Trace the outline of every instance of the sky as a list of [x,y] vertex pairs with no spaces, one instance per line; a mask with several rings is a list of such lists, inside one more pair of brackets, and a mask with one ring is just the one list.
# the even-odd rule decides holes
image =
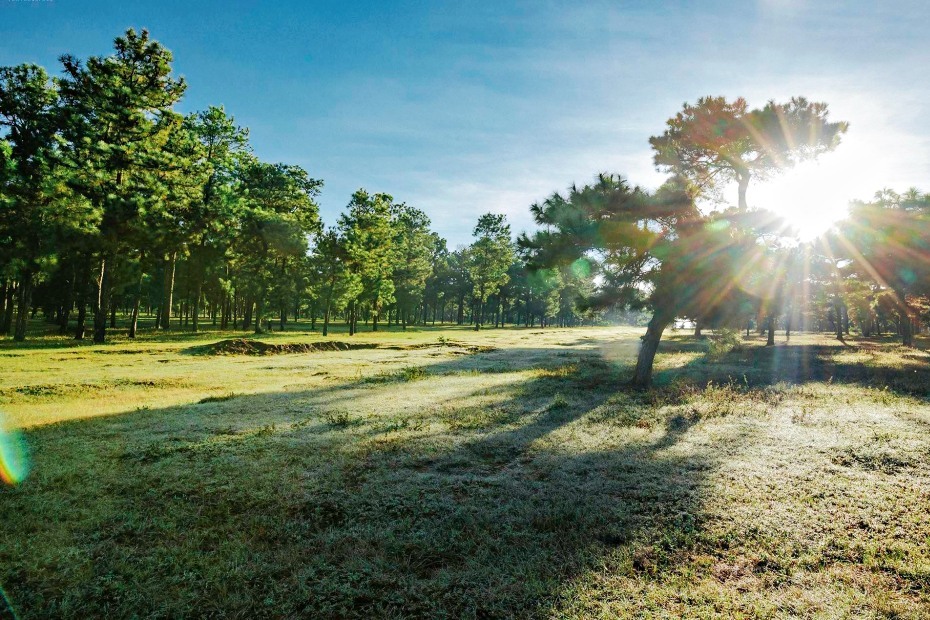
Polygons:
[[930,124],[924,115],[930,96],[930,3],[922,1],[842,2],[807,0],[549,2],[475,1],[195,1],[0,0],[0,65],[38,63],[57,75],[61,53],[83,57],[109,54],[113,38],[129,27],[145,28],[174,53],[174,68],[189,84],[179,111],[189,112],[220,104],[249,130],[256,155],[267,161],[298,164],[326,183],[319,200],[324,221],[332,225],[357,188],[383,193],[424,210],[452,247],[468,243],[478,216],[488,211],[506,214],[515,232],[532,228],[529,205],[567,187],[591,181],[598,172],[619,173],[643,187],[656,188],[664,177],[653,168],[648,140],[686,103],[705,95],[744,96],[753,107],[799,95],[830,104],[831,119],[849,121],[850,129],[839,149],[774,181],[749,187],[749,203],[824,225],[841,215],[849,199],[867,199],[884,186],[902,191],[913,185],[930,192]]

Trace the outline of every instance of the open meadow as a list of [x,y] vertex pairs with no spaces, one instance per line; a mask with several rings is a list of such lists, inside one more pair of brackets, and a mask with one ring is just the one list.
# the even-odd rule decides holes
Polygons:
[[634,392],[627,385],[642,329],[624,327],[564,329],[422,329],[356,334],[273,333],[222,343],[231,333],[147,335],[98,347],[49,336],[25,343],[0,342],[0,405],[9,428],[20,428],[30,456],[30,473],[20,485],[0,487],[0,584],[20,617],[624,617],[921,618],[930,616],[930,354],[881,340],[839,342],[822,335],[798,334],[772,348],[754,334],[728,352],[683,332],[671,333],[658,350],[654,390]]
[[650,619],[930,619],[930,125],[920,113],[930,97],[930,2],[812,2],[785,0],[690,2],[129,2],[0,1],[0,619]]

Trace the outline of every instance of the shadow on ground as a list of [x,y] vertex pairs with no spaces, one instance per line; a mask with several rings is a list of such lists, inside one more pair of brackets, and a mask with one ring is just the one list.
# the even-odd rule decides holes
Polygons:
[[[205,403],[55,425],[29,432],[35,472],[22,486],[0,490],[0,582],[25,617],[114,615],[118,616],[517,617],[545,615],[562,604],[576,578],[593,569],[644,580],[674,569],[701,535],[708,476],[719,464],[709,446],[687,442],[697,416],[657,415],[660,405],[677,402],[673,389],[643,394],[622,389],[628,367],[604,361],[596,349],[549,348],[505,350],[444,359],[415,371],[404,369],[320,389],[232,397]],[[681,379],[703,381],[727,377],[731,366],[753,364],[752,384],[830,379],[872,386],[876,369],[840,359],[834,347],[790,346],[732,352],[717,364],[699,359],[659,373],[660,387]],[[879,379],[912,388],[930,379],[926,363],[914,359]],[[672,341],[662,347],[666,352],[690,352],[693,343]],[[714,440],[736,446],[747,437],[719,435]]]
[[[656,384],[663,385],[678,380],[691,380],[700,385],[706,385],[708,381],[735,381],[749,387],[771,385],[781,383],[796,384],[823,382],[892,390],[897,393],[921,396],[930,395],[930,354],[918,349],[905,350],[898,345],[880,341],[861,340],[843,343],[819,344],[780,344],[776,346],[743,346],[712,361],[703,356],[694,359],[683,367],[667,369],[656,373]],[[668,351],[680,350],[681,345],[675,341],[668,343]],[[892,350],[897,352],[894,360],[887,354]]]
[[[556,604],[566,582],[607,557],[632,574],[669,564],[698,530],[702,478],[715,464],[701,453],[677,454],[671,449],[688,432],[690,421],[679,417],[649,429],[637,429],[637,442],[564,441],[558,438],[615,394],[621,370],[584,351],[558,357],[564,348],[462,356],[428,366],[430,381],[388,376],[377,382],[363,380],[319,390],[243,396],[202,404],[61,424],[31,431],[35,472],[22,486],[0,491],[0,582],[24,616],[178,615],[357,617],[488,617],[537,615]],[[429,384],[456,380],[458,395],[443,400],[441,384],[426,404],[416,395]],[[395,411],[360,410],[357,405],[389,394],[401,400]],[[416,409],[402,406],[406,394]]]

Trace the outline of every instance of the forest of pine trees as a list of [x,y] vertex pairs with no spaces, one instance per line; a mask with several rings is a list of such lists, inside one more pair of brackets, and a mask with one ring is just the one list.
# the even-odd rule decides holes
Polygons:
[[324,226],[315,200],[323,183],[298,166],[260,161],[249,146],[249,132],[220,106],[184,116],[173,110],[185,91],[185,81],[172,77],[170,52],[144,32],[128,31],[116,40],[113,54],[84,60],[63,56],[61,75],[53,78],[41,66],[25,65],[0,69],[0,206],[0,332],[24,340],[29,319],[40,315],[63,333],[102,342],[119,317],[128,317],[130,338],[141,329],[198,330],[205,322],[226,329],[254,330],[283,329],[289,320],[303,318],[327,332],[330,322],[343,320],[350,328],[433,323],[573,325],[587,317],[576,310],[575,298],[592,287],[591,277],[563,269],[530,274],[517,251],[503,216],[483,215],[472,246],[453,250],[431,229],[428,215],[383,193],[356,192],[336,224]]

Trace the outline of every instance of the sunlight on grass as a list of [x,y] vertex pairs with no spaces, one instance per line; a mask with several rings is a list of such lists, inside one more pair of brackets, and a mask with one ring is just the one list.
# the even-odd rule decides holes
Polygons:
[[[73,349],[32,349],[14,360],[26,383],[0,378],[1,397],[27,422],[35,409],[47,416],[23,432],[32,452],[29,477],[0,491],[0,580],[20,607],[40,615],[91,616],[104,607],[120,614],[197,615],[206,600],[217,615],[260,616],[266,608],[290,616],[553,617],[799,616],[920,617],[929,612],[930,526],[925,514],[930,446],[929,370],[919,352],[882,344],[843,345],[819,336],[798,334],[790,346],[764,347],[764,340],[741,338],[741,346],[709,356],[709,342],[678,334],[660,347],[655,390],[626,389],[638,332],[632,328],[563,330],[440,331],[378,336],[386,348],[254,356],[197,356],[183,351],[218,339],[205,336],[172,350],[150,343],[158,353],[92,354],[77,346],[88,366],[66,365],[41,374],[40,369]],[[107,405],[111,415],[88,417]],[[802,366],[811,377],[793,375]]]

